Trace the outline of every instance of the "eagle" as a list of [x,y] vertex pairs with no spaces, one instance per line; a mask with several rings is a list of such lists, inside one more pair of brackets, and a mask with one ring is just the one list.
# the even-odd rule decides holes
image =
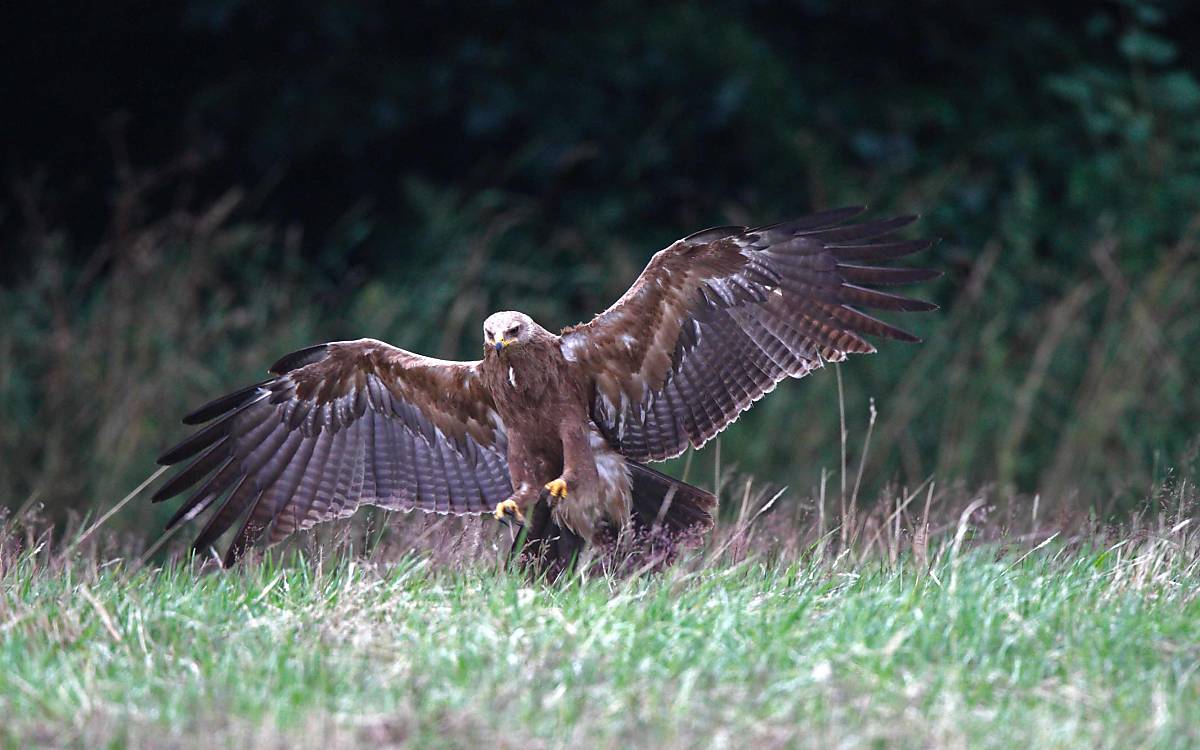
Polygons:
[[655,254],[624,296],[591,320],[553,333],[522,312],[496,312],[483,321],[483,355],[478,361],[451,361],[427,357],[372,339],[324,343],[289,354],[272,365],[267,379],[212,401],[184,417],[184,425],[203,426],[157,459],[162,466],[181,467],[152,496],[156,503],[191,491],[168,522],[167,531],[209,512],[192,548],[204,554],[231,528],[238,526],[220,561],[230,566],[254,543],[275,544],[299,529],[354,513],[362,504],[443,514],[486,515],[523,528],[517,542],[523,555],[564,566],[586,549],[609,543],[629,527],[672,534],[703,533],[713,525],[714,495],[647,466],[702,446],[786,378],[800,378],[828,363],[875,351],[867,336],[914,342],[918,338],[862,310],[931,311],[936,305],[871,287],[920,282],[941,275],[938,271],[866,263],[901,258],[930,247],[932,240],[896,239],[893,233],[915,221],[915,216],[851,223],[865,209],[851,206],[760,227],[720,226],[688,235]]

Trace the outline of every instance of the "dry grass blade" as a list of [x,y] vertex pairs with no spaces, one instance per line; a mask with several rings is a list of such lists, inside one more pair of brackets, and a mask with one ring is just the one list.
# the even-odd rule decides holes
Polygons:
[[137,496],[148,486],[171,467],[163,466],[146,479],[102,516],[91,526],[74,539],[68,549],[73,550],[90,537],[93,533]]
[[78,590],[81,595],[86,599],[96,612],[104,628],[109,634],[113,640],[119,643],[123,640],[122,634],[116,627],[112,618],[104,606],[85,585],[81,585]]
[[912,501],[918,495],[928,486],[931,494],[933,487],[932,476],[927,478],[913,491],[904,495],[902,499],[898,501],[895,508],[875,530],[869,542],[865,545],[867,549],[871,549],[878,542],[881,535],[891,528],[892,524],[898,522],[902,513]]
[[951,593],[956,592],[958,570],[961,560],[961,553],[962,545],[968,531],[970,518],[974,513],[985,505],[985,499],[979,498],[966,507],[960,515],[950,551],[950,568],[951,572],[948,586]]

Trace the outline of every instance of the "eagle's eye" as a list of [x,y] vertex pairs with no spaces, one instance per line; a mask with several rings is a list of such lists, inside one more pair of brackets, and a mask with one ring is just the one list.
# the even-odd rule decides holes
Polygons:
[[514,326],[505,331],[505,338],[510,339],[515,338],[519,332],[519,326]]

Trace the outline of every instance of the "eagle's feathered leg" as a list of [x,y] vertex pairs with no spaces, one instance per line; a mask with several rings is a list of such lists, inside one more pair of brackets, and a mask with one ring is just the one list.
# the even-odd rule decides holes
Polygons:
[[[510,554],[527,572],[536,577],[554,580],[572,569],[595,532],[596,519],[599,515],[599,476],[586,427],[586,415],[572,414],[562,417],[559,429],[562,463],[550,471],[561,471],[559,476],[543,486],[536,483],[532,503],[526,493],[533,475],[552,467],[523,460],[521,437],[517,436],[515,449],[510,441],[510,464],[515,469],[513,482],[519,482],[520,489],[514,496],[517,505],[524,510],[525,522],[522,536],[516,540]],[[525,466],[537,466],[533,472],[521,471]],[[537,481],[545,481],[545,473]]]
[[553,520],[559,525],[570,530],[591,544],[602,523],[610,514],[602,495],[600,477],[586,416],[571,415],[560,422],[559,433],[562,445],[563,465],[561,476],[546,484],[544,489],[552,512]]
[[569,493],[591,494],[597,486],[599,478],[586,427],[586,415],[571,413],[560,422],[559,435],[562,443],[563,463],[562,475],[545,484],[544,489],[548,492],[550,505],[566,499]]
[[515,431],[509,436],[507,456],[511,482],[513,489],[511,496],[497,504],[493,512],[494,519],[506,525],[515,524],[522,526],[526,523],[526,515],[542,493],[539,485],[546,473],[535,455],[530,452],[526,443],[519,432]]

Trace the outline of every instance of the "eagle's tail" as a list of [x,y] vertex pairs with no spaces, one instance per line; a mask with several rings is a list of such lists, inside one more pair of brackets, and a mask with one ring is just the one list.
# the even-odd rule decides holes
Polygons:
[[711,493],[669,476],[649,467],[632,461],[628,461],[632,484],[632,514],[635,525],[652,532],[660,530],[670,536],[693,535],[697,537],[713,527],[712,514],[716,506],[716,497]]
[[[678,549],[695,545],[713,525],[712,513],[717,504],[713,494],[633,461],[627,461],[631,479],[631,508],[633,536],[618,538],[619,530],[613,528],[611,541],[618,543],[608,551],[624,555],[635,562],[634,569],[644,563],[648,554],[659,564],[669,563]],[[584,547],[584,541],[576,534],[555,522],[550,512],[547,494],[544,490],[542,495],[529,511],[523,532],[514,542],[508,559],[515,559],[533,575],[553,580],[572,569]],[[622,540],[631,543],[632,547],[622,546]]]

